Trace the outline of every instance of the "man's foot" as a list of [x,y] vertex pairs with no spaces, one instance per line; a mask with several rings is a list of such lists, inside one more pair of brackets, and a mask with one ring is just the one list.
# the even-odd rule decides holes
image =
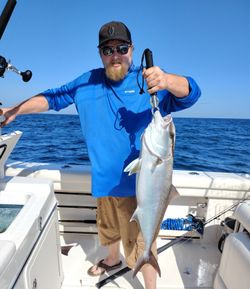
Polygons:
[[114,265],[110,266],[104,263],[104,259],[102,259],[96,264],[89,268],[87,272],[90,276],[99,276],[107,272],[120,268],[122,265],[122,261]]

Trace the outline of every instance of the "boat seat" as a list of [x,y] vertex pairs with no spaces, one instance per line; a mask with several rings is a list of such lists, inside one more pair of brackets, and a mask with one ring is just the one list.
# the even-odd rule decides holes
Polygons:
[[216,274],[214,282],[214,289],[249,289],[250,279],[250,212],[250,202],[246,202],[239,205],[236,210],[234,214],[234,218],[236,219],[236,224],[234,233],[232,233],[226,238],[224,247],[219,267]]

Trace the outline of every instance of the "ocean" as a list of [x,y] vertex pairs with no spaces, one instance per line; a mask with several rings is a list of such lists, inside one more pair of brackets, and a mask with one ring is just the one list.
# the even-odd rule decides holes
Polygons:
[[[229,172],[242,173],[250,173],[250,119],[223,119],[201,118],[174,118],[174,122],[176,127],[176,139],[174,163],[174,169],[179,170],[204,171]],[[76,165],[89,163],[87,149],[82,136],[78,115],[50,114],[33,114],[29,115],[21,115],[14,121],[2,129],[2,134],[17,130],[21,130],[23,134],[7,162],[19,161],[36,162],[49,162]]]

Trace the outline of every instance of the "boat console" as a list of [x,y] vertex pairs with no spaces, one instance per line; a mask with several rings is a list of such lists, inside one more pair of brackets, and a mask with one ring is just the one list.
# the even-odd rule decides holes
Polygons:
[[[57,209],[56,211],[57,203],[55,197],[52,183],[48,180],[37,179],[25,177],[6,177],[4,171],[4,167],[9,155],[20,137],[22,133],[18,131],[9,134],[0,136],[0,288],[8,289],[13,288],[20,288],[24,289],[33,288],[46,288],[60,289],[63,278],[60,251],[60,244],[58,228]],[[49,262],[47,259],[49,255]]]

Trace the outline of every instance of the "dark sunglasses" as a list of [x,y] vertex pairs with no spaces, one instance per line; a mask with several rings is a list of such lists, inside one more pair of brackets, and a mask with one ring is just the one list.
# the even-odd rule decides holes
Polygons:
[[111,46],[104,46],[101,48],[103,55],[108,56],[109,56],[113,55],[116,50],[120,55],[124,55],[128,53],[129,47],[132,45],[126,44],[121,44],[119,45],[115,46],[117,47]]

